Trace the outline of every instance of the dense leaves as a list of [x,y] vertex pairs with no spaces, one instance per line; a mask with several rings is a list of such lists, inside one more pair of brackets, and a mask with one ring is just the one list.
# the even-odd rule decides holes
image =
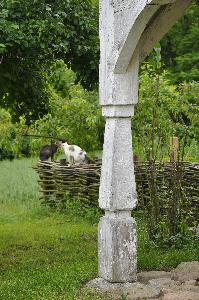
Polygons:
[[199,80],[199,26],[198,28],[199,20],[199,1],[193,1],[193,3],[187,11],[187,12],[175,25],[161,42],[162,48],[163,60],[166,66],[170,71],[172,76],[172,80],[179,83],[183,81]]
[[98,76],[98,20],[97,9],[93,8],[89,0],[63,0],[53,1],[35,0],[31,1],[23,0],[2,0],[0,4],[0,100],[1,106],[10,107],[15,120],[21,115],[25,114],[28,120],[33,120],[48,111],[48,95],[46,92],[46,73],[53,60],[61,57],[77,74],[77,78],[82,84],[88,88],[92,87],[96,84]]
[[[49,112],[34,122],[29,127],[25,124],[27,119],[21,117],[18,125],[14,125],[11,121],[10,114],[6,111],[2,109],[2,120],[0,120],[0,137],[1,143],[0,148],[11,150],[18,156],[25,154],[30,152],[37,155],[41,146],[50,142],[50,139],[21,137],[21,133],[37,134],[47,136],[51,136],[65,139],[72,144],[78,144],[87,151],[90,151],[102,149],[104,130],[104,120],[101,115],[97,92],[86,91],[80,84],[76,84],[76,78],[74,72],[66,67],[63,61],[59,61],[50,69],[48,92],[50,96],[49,101]],[[139,102],[135,107],[135,115],[132,121],[134,150],[136,155],[137,153],[141,159],[168,159],[171,136],[179,136],[181,148],[180,156],[194,160],[198,159],[199,127],[198,113],[199,109],[198,102],[198,98],[199,86],[197,82],[185,83],[178,86],[173,85],[168,79],[169,75],[168,72],[162,71],[157,72],[155,67],[147,63],[142,68],[140,79],[140,85]],[[4,121],[6,116],[8,121]]]
[[[97,92],[88,92],[87,89],[95,89],[98,79],[99,42],[98,37],[98,0],[60,0],[54,1],[46,0],[1,0],[0,5],[0,107],[4,107],[11,117],[10,122],[3,124],[6,128],[10,126],[16,130],[18,125],[14,126],[13,122],[19,121],[19,128],[28,124],[33,132],[50,135],[63,136],[73,143],[79,144],[87,150],[93,150],[102,147],[104,124],[98,104],[98,97]],[[176,135],[180,138],[182,146],[188,149],[192,144],[195,149],[198,142],[198,82],[198,29],[198,2],[194,1],[184,17],[179,21],[162,41],[162,59],[165,66],[170,71],[162,71],[161,56],[152,56],[152,63],[143,65],[140,80],[140,101],[136,108],[134,123],[134,145],[137,152],[144,158],[164,156],[168,154],[167,146],[171,135]],[[39,142],[34,140],[31,145],[33,149],[37,149]],[[2,138],[2,147],[12,149],[6,145],[6,139]],[[15,145],[23,145],[24,141],[17,138]],[[10,140],[9,130],[2,130]],[[20,151],[15,149],[13,151],[19,155]],[[178,86],[174,86],[173,82],[179,82]]]
[[[173,85],[167,78],[170,77],[169,73],[165,71],[158,73],[157,69],[147,63],[142,68],[142,72],[140,76],[140,85],[139,102],[135,108],[135,115],[133,119],[134,150],[144,159],[161,159],[168,157],[170,144],[170,136],[176,136],[180,139],[181,153],[181,159],[184,151],[188,152],[188,148],[192,145],[194,147],[199,141],[199,134],[198,130],[199,126],[198,115],[199,105],[198,101],[199,85],[197,82],[184,83],[178,86]],[[193,150],[188,153],[193,156],[198,152]]]
[[[98,32],[98,0],[59,0],[55,1],[49,0],[2,0],[0,3],[0,104],[2,107],[9,108],[14,121],[18,120],[20,115],[25,115],[28,125],[32,121],[43,116],[50,108],[47,81],[52,62],[61,59],[71,68],[77,73],[76,80],[88,89],[96,88],[98,80],[99,45]],[[194,1],[184,17],[179,21],[161,42],[164,65],[170,70],[170,79],[175,82],[198,80],[199,76],[198,71],[198,42],[199,38],[198,23],[198,1]]]

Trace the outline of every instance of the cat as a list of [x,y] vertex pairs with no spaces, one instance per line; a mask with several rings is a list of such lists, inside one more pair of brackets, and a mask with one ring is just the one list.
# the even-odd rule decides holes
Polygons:
[[70,145],[66,142],[65,142],[61,144],[61,146],[64,150],[64,152],[67,157],[69,164],[72,165],[76,163],[81,163],[83,162],[88,163],[88,158],[87,153],[78,146],[76,145]]

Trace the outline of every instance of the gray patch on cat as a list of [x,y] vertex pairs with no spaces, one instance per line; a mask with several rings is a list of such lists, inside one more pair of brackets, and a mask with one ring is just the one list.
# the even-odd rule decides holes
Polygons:
[[69,148],[70,151],[75,151],[74,146],[72,145],[70,145]]

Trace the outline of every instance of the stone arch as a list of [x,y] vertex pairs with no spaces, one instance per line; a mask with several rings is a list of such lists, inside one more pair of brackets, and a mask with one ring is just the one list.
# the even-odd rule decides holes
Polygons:
[[192,0],[100,0],[100,41],[101,39],[100,48],[101,52],[100,65],[100,101],[102,106],[107,105],[129,105],[137,103],[138,99],[138,71],[139,63],[143,60],[153,47],[172,26],[190,4]]
[[140,50],[140,62],[142,62],[149,53],[153,48],[153,47],[171,28],[175,23],[183,14],[186,9],[191,4],[192,0],[176,0],[178,1],[173,1],[173,3],[169,5],[163,6],[160,10],[157,16],[150,22],[145,30],[142,35],[139,41],[138,46]]
[[[149,1],[143,0],[145,1],[137,1],[140,3],[133,19],[129,21],[129,26],[126,27],[126,36],[122,37],[122,41],[120,41],[120,47],[116,63],[114,73],[125,73],[127,70],[135,49],[138,48],[140,53],[139,55],[140,59],[140,63],[146,57],[153,48],[153,47],[169,30],[174,24],[183,14],[186,9],[190,4],[192,0],[147,0]],[[129,11],[126,17],[131,14],[134,8],[134,2],[130,8],[129,6]],[[127,0],[129,4],[133,2]],[[120,34],[119,28],[117,30]],[[124,8],[126,11],[126,6]]]

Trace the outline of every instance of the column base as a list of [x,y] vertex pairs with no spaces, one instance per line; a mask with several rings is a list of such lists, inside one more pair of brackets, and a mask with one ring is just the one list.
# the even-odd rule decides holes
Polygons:
[[106,296],[108,292],[109,295],[114,295],[114,299],[123,299],[121,295],[126,296],[125,299],[130,299],[134,300],[141,299],[160,299],[159,297],[164,294],[160,287],[153,284],[144,284],[140,282],[122,283],[111,283],[101,278],[97,278],[92,280],[86,284],[86,287],[94,291],[99,291]]
[[130,216],[130,212],[116,212],[118,213],[110,212],[106,212],[107,215],[101,218],[99,225],[99,277],[100,277],[112,283],[133,282],[137,280],[137,265],[136,240],[137,242],[136,233],[136,224],[134,219]]

